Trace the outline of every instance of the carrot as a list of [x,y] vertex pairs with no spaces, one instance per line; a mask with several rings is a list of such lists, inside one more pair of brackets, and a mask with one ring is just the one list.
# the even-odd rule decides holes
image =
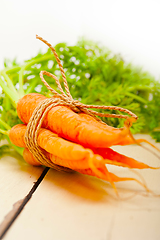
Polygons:
[[96,154],[97,154],[101,156],[105,159],[109,159],[126,165],[127,167],[131,168],[146,169],[144,168],[158,169],[153,167],[147,165],[147,164],[140,162],[132,158],[126,156],[115,151],[110,148],[97,148],[93,149],[92,147],[92,151]]
[[[61,165],[72,169],[77,168],[82,168],[84,169],[89,167],[90,163],[90,161],[93,161],[96,167],[99,167],[101,164],[104,165],[102,157],[98,155],[93,153],[91,149],[86,149],[82,146],[78,144],[71,142],[61,138],[57,135],[46,129],[41,128],[38,134],[37,139],[38,144],[41,148],[50,153],[55,157],[57,157],[57,159],[53,159],[57,165]],[[26,126],[22,124],[18,124],[13,127],[9,132],[9,137],[12,143],[20,147],[26,147],[24,139],[26,128]]]
[[[23,157],[26,162],[31,165],[35,166],[39,166],[41,165],[34,155],[30,152],[28,148],[24,148],[23,153]],[[73,168],[74,167],[70,165],[72,164],[68,164],[65,159],[61,159],[56,156],[45,151],[44,152],[48,159],[50,159],[50,161],[54,163],[65,167],[69,166]],[[89,170],[87,169],[83,169],[82,167],[81,171],[85,170]],[[92,175],[95,176],[97,175],[94,175],[93,171],[92,170]],[[77,169],[76,170],[77,172]],[[79,170],[80,172],[80,169]],[[90,170],[91,172],[91,169]]]
[[[109,132],[112,132],[114,134],[115,132],[117,135],[119,131],[119,133],[123,130],[121,129],[115,128],[111,126],[109,126],[106,124],[104,124],[98,121],[89,115],[88,115],[84,113],[80,113],[79,115],[85,120],[86,120],[91,124],[94,126],[98,127]],[[129,133],[125,135],[121,138],[119,138],[119,141],[112,144],[115,145],[121,145],[121,146],[134,144],[138,144],[144,142],[148,144],[157,150],[160,151],[160,149],[158,148],[154,145],[145,139],[133,139],[135,138],[131,137],[131,133],[127,132]]]
[[[117,194],[117,190],[114,182],[118,181],[122,181],[133,180],[137,182],[147,189],[145,185],[134,178],[120,178],[115,175],[110,173],[105,165],[106,164],[112,164],[114,165],[128,167],[129,163],[125,164],[123,161],[121,162],[105,159],[104,161],[103,155],[103,151],[97,150],[101,155],[95,153],[90,149],[86,149],[82,146],[78,144],[70,142],[64,139],[58,137],[57,135],[46,129],[40,129],[37,137],[37,141],[41,148],[44,149],[44,152],[49,160],[55,164],[72,169],[73,170],[86,174],[89,168],[91,172],[91,175],[104,180],[109,181]],[[9,133],[9,137],[12,143],[16,145],[21,147],[25,147],[24,137],[26,129],[26,125],[21,124],[13,126]],[[32,155],[29,153],[27,158],[27,150],[25,150],[23,155],[27,162],[34,165],[39,165]],[[109,154],[108,152],[108,156],[112,156],[112,152]],[[46,150],[50,151],[53,153],[46,152]],[[56,155],[53,154],[58,154]]]
[[[114,189],[117,195],[118,195],[117,189],[116,188],[114,184],[114,182],[127,181],[135,181],[142,186],[148,191],[149,191],[145,184],[134,178],[124,177],[119,177],[112,173],[108,171],[106,167],[104,166],[102,167],[97,169],[96,172],[90,168],[84,169],[74,169],[75,171],[80,173],[83,174],[88,175],[99,178],[106,181],[110,182]],[[24,148],[23,155],[24,160],[28,163],[35,166],[40,166],[39,162],[37,160],[27,148]],[[46,152],[46,155],[52,162],[57,163],[63,162],[62,158],[61,160],[57,157],[53,155]]]
[[[56,164],[65,166],[73,169],[78,168],[87,168],[89,165],[88,161],[93,158],[93,152],[96,159],[94,164],[98,167],[97,162],[101,161],[105,164],[111,164],[124,167],[135,168],[143,169],[144,168],[153,168],[145,164],[137,161],[124,155],[118,153],[109,148],[104,149],[98,148],[87,149],[80,145],[66,140],[61,138],[57,135],[46,129],[41,128],[38,134],[37,139],[38,145],[43,149],[49,153],[60,158]],[[18,124],[11,129],[9,133],[9,137],[12,143],[20,147],[26,147],[24,137],[26,129],[26,125]],[[98,157],[98,155],[102,157],[101,160]]]
[[79,115],[82,119],[88,121],[90,124],[95,126],[109,131],[110,132],[115,132],[113,131],[117,132],[121,132],[123,130],[121,129],[115,128],[111,126],[110,126],[105,123],[104,124],[99,121],[96,120],[96,119],[89,115],[82,112],[80,112]]
[[[87,147],[109,147],[118,142],[125,136],[128,134],[129,128],[125,125],[123,129],[116,129],[113,131],[107,131],[106,129],[102,129],[97,126],[91,125],[87,120],[82,118],[81,115],[74,112],[69,108],[65,106],[57,106],[52,108],[47,114],[45,118],[42,126],[49,129],[54,132],[58,134],[59,136],[74,142],[78,143]],[[40,94],[32,93],[26,95],[20,99],[17,105],[17,112],[20,119],[26,124],[28,123],[31,116],[34,110],[38,104],[42,101],[47,98]]]
[[[41,128],[38,134],[37,139],[39,146],[50,154],[48,158],[54,163],[74,170],[75,168],[82,169],[89,168],[89,167],[97,169],[97,168],[104,167],[107,160],[104,161],[103,157],[99,156],[98,154],[94,154],[92,150],[88,149],[86,149],[82,146],[78,144],[70,142],[64,139],[58,137],[57,135],[46,129]],[[10,130],[9,135],[11,142],[17,146],[22,147],[26,147],[24,139],[25,132],[26,130],[26,126],[22,124],[17,124],[19,125],[16,125]],[[117,165],[117,163],[113,161],[112,160],[112,164]],[[123,166],[123,164],[120,165]]]
[[[29,164],[35,166],[39,166],[41,165],[38,161],[28,149],[29,148],[24,148],[23,155],[24,160]],[[76,169],[74,170],[83,174],[94,176],[96,177],[96,175],[92,170],[88,168],[89,169]],[[51,154],[50,154],[46,152],[47,157],[55,163],[57,162],[56,160],[57,158]],[[120,178],[115,175],[111,173],[110,174],[113,178],[115,182],[122,181],[122,179],[126,179],[124,178]],[[106,179],[107,178],[103,179],[106,180]]]
[[[94,169],[91,171],[95,174],[92,175],[95,176],[99,178],[104,179],[107,181],[109,181],[115,190],[116,194],[117,192],[116,188],[113,182],[111,176],[110,178],[110,174],[105,166],[104,166],[100,168],[100,165],[99,168],[95,173]],[[23,152],[23,156],[25,161],[30,164],[35,166],[39,166],[38,160],[37,160],[27,148],[25,148]],[[67,167],[71,167],[69,163],[68,165],[68,161],[66,161],[57,157],[52,154],[46,152],[46,156],[54,163],[63,166]],[[86,170],[82,168],[81,170]],[[62,163],[66,162],[65,163],[65,164]],[[79,171],[80,173],[80,168]],[[104,170],[105,168],[105,172]],[[103,169],[103,173],[102,171]]]
[[[50,153],[62,159],[65,159],[68,168],[70,164],[73,166],[72,161],[75,161],[77,165],[75,166],[78,167],[80,163],[83,167],[84,169],[86,164],[87,167],[88,165],[88,159],[93,155],[94,155],[92,151],[90,149],[86,149],[82,146],[80,145],[61,138],[56,134],[55,134],[48,130],[43,128],[41,128],[38,134],[37,138],[37,142],[40,147]],[[9,137],[12,143],[20,147],[26,147],[24,139],[25,134],[26,130],[26,125],[20,124],[18,124],[11,128],[9,132]]]

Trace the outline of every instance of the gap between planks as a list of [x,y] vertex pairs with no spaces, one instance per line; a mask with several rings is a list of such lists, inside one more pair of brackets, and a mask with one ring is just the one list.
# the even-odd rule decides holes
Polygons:
[[36,190],[48,172],[50,168],[48,167],[46,167],[43,171],[39,178],[38,179],[34,184],[29,193],[22,199],[18,201],[13,205],[13,209],[4,217],[4,219],[0,225],[0,240],[3,238],[11,226],[17,218],[25,206],[31,198],[33,194]]

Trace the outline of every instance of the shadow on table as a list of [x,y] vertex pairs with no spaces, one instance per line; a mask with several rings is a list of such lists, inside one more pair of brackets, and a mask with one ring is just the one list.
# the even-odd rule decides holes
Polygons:
[[112,202],[123,201],[130,200],[136,196],[141,194],[143,192],[144,194],[144,191],[138,191],[136,192],[135,190],[127,188],[117,188],[119,196],[117,196],[114,190],[111,185],[107,182],[98,178],[81,174],[77,172],[69,173],[64,173],[56,171],[52,169],[51,168],[45,178],[45,180],[49,182],[49,188],[52,188],[53,185],[59,188],[65,192],[65,196],[66,196],[66,192],[71,194],[75,197],[82,198],[88,201],[96,202],[100,202],[100,203],[104,202],[107,203]]

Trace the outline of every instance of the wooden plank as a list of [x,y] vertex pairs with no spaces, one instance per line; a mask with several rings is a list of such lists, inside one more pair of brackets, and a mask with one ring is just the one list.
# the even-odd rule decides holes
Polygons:
[[13,204],[22,199],[27,195],[34,183],[39,177],[44,169],[42,167],[38,167],[36,168],[25,163],[23,159],[20,155],[13,151],[11,151],[6,155],[0,159],[0,223],[1,223],[8,212],[13,209]]
[[[129,182],[117,184],[120,197],[117,198],[113,190],[108,183],[94,178],[82,175],[77,173],[71,174],[57,172],[50,169],[45,178],[35,193],[32,198],[6,235],[4,240],[19,239],[44,239],[48,240],[53,239],[61,240],[68,239],[82,239],[86,240],[90,239],[94,240],[105,239],[135,239],[139,240],[144,239],[148,240],[152,239],[156,240],[160,239],[160,231],[159,227],[160,217],[160,198],[153,195],[147,195],[143,188],[137,184]],[[160,165],[159,159],[139,146],[132,146],[120,147],[114,147],[127,155],[134,157],[151,165],[158,166]],[[146,169],[139,172],[145,179],[149,188],[155,192],[160,194],[160,170],[154,170]],[[116,167],[111,169],[118,174],[135,174],[126,169]],[[27,174],[24,170],[23,175]],[[159,148],[160,144],[156,144]],[[148,140],[151,138],[147,136]]]

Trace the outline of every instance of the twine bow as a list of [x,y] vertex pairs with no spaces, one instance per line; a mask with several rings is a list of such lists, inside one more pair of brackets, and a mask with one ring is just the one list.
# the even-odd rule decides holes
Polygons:
[[[41,71],[40,74],[41,79],[44,84],[54,95],[58,97],[67,104],[74,110],[75,108],[75,112],[84,112],[94,117],[96,116],[105,117],[120,118],[129,119],[129,116],[125,115],[115,114],[102,113],[92,110],[91,109],[91,108],[98,109],[102,109],[115,110],[127,113],[129,115],[132,117],[136,120],[139,118],[133,113],[127,109],[115,106],[93,105],[86,105],[78,101],[73,99],[70,93],[65,74],[63,67],[59,58],[56,52],[55,48],[51,47],[53,46],[45,40],[37,35],[36,34],[36,38],[40,40],[46,44],[51,50],[54,55],[59,66],[61,72],[66,93],[64,92],[58,79],[56,76],[50,73],[45,71]],[[56,82],[61,94],[60,94],[50,87],[43,77],[43,75],[45,75],[53,78]],[[99,121],[101,120],[99,118],[95,118]]]
[[[46,99],[39,104],[35,109],[27,125],[27,129],[25,135],[25,142],[27,147],[41,164],[55,169],[61,171],[70,171],[72,170],[58,165],[52,162],[47,158],[44,150],[40,148],[37,142],[37,136],[47,112],[53,107],[61,105],[70,107],[75,113],[83,112],[92,116],[98,121],[101,121],[104,125],[105,123],[96,116],[105,117],[122,118],[127,119],[128,126],[132,125],[133,119],[137,120],[138,117],[135,114],[128,110],[120,107],[114,106],[108,106],[90,105],[86,105],[78,101],[73,99],[70,93],[65,74],[63,67],[59,58],[54,48],[45,40],[37,35],[36,34],[36,38],[40,40],[46,44],[50,48],[54,55],[59,66],[61,72],[66,93],[64,92],[59,80],[56,76],[46,71],[40,71],[40,77],[45,86],[54,94],[54,96]],[[124,112],[130,115],[132,120],[130,121],[130,117],[127,115],[114,114],[102,113],[92,110],[90,108],[99,109],[117,110],[123,112]],[[44,75],[48,76],[52,78],[56,81],[59,91],[60,89],[61,94],[51,88],[44,78]]]

